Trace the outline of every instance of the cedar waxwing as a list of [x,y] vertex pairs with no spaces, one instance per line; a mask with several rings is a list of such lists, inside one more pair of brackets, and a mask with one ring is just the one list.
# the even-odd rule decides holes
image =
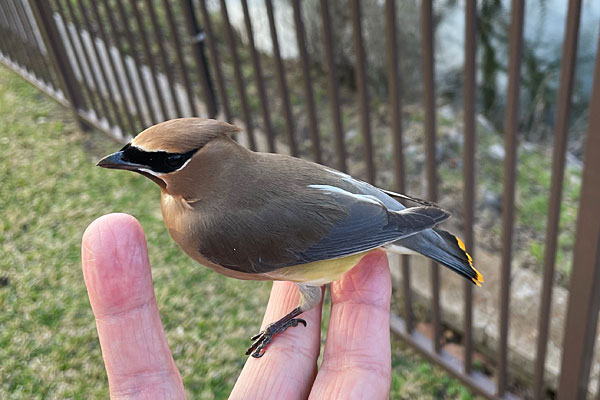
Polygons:
[[[236,143],[230,136],[240,130],[235,126],[215,120],[198,118],[183,118],[164,122],[144,130],[119,151],[97,162],[100,167],[130,170],[142,174],[157,183],[161,189],[161,209],[168,232],[187,254],[201,264],[230,277],[253,280],[283,280],[295,282],[302,294],[299,306],[251,339],[255,341],[246,353],[259,358],[275,334],[305,321],[295,317],[317,305],[322,298],[321,286],[337,280],[368,252],[392,243],[400,244],[408,252],[419,253],[436,261],[480,286],[484,279],[474,267],[462,241],[455,236],[434,226],[451,217],[448,212],[428,202],[377,188],[343,173],[312,162],[280,154],[253,152]],[[418,207],[407,208],[397,200],[407,200],[419,203]]]

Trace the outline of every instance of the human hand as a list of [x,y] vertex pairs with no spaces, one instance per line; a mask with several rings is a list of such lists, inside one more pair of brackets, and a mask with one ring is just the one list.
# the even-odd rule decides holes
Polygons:
[[[320,349],[321,306],[302,314],[309,326],[292,328],[276,336],[261,359],[249,357],[231,393],[231,399],[258,399],[353,398],[382,399],[388,397],[391,379],[391,357],[389,327],[389,311],[391,292],[391,280],[386,256],[383,251],[368,254],[359,264],[331,286],[332,307],[322,365],[317,369],[317,361]],[[131,216],[124,214],[110,214],[97,219],[87,229],[82,238],[82,260],[84,277],[96,322],[112,398],[184,398],[185,394],[181,378],[173,360],[161,322],[154,293],[145,237],[140,224]],[[299,295],[296,286],[288,282],[274,282],[262,326],[281,317],[298,304]]]

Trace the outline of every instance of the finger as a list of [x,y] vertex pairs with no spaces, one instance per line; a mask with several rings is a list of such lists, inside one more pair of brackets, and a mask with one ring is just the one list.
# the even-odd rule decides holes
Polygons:
[[98,333],[108,377],[111,397],[116,398],[185,398],[182,382],[172,357],[162,326],[154,293],[145,237],[140,224],[131,216],[124,214],[110,214],[95,220],[85,231],[82,241],[82,260],[83,272],[91,305],[95,316]]
[[355,398],[384,399],[389,397],[391,373],[391,359],[389,318],[391,293],[391,280],[386,253],[378,250],[365,256],[355,268],[345,274],[340,281],[332,283],[331,288],[332,303],[330,320],[321,367],[309,397],[316,399],[334,399]]
[[[300,324],[276,335],[262,357],[257,359],[249,357],[231,394],[230,399],[307,399],[317,370],[317,360],[320,350],[321,304],[311,310],[298,316],[308,322],[306,327]],[[261,329],[284,316],[299,304],[299,292],[295,284],[288,282],[274,282],[273,287]]]

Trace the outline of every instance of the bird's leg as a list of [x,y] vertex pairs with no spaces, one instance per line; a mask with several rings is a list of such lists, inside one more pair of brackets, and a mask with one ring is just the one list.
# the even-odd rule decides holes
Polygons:
[[273,336],[284,331],[291,326],[295,327],[300,323],[306,327],[306,320],[295,318],[302,313],[308,311],[320,303],[322,296],[322,288],[319,286],[313,286],[301,283],[296,283],[300,293],[300,303],[298,307],[293,310],[288,314],[279,320],[269,325],[261,332],[250,339],[254,341],[251,347],[247,350],[246,355],[251,355],[255,358],[260,358],[264,353],[268,344],[272,341]]
[[246,356],[251,354],[253,358],[259,358],[263,356],[267,346],[272,341],[273,336],[284,331],[288,328],[297,326],[300,323],[306,327],[307,323],[304,319],[295,318],[303,312],[302,307],[297,307],[278,321],[270,324],[262,331],[258,334],[252,337],[253,343],[246,352]]

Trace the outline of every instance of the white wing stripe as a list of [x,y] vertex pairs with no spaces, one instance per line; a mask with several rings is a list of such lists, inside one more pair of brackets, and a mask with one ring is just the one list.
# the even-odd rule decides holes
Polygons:
[[375,197],[371,195],[365,195],[355,194],[334,186],[326,185],[308,185],[308,187],[325,191],[327,193],[335,193],[340,194],[351,197],[357,200],[370,203],[375,204],[382,207],[385,207],[384,203]]

